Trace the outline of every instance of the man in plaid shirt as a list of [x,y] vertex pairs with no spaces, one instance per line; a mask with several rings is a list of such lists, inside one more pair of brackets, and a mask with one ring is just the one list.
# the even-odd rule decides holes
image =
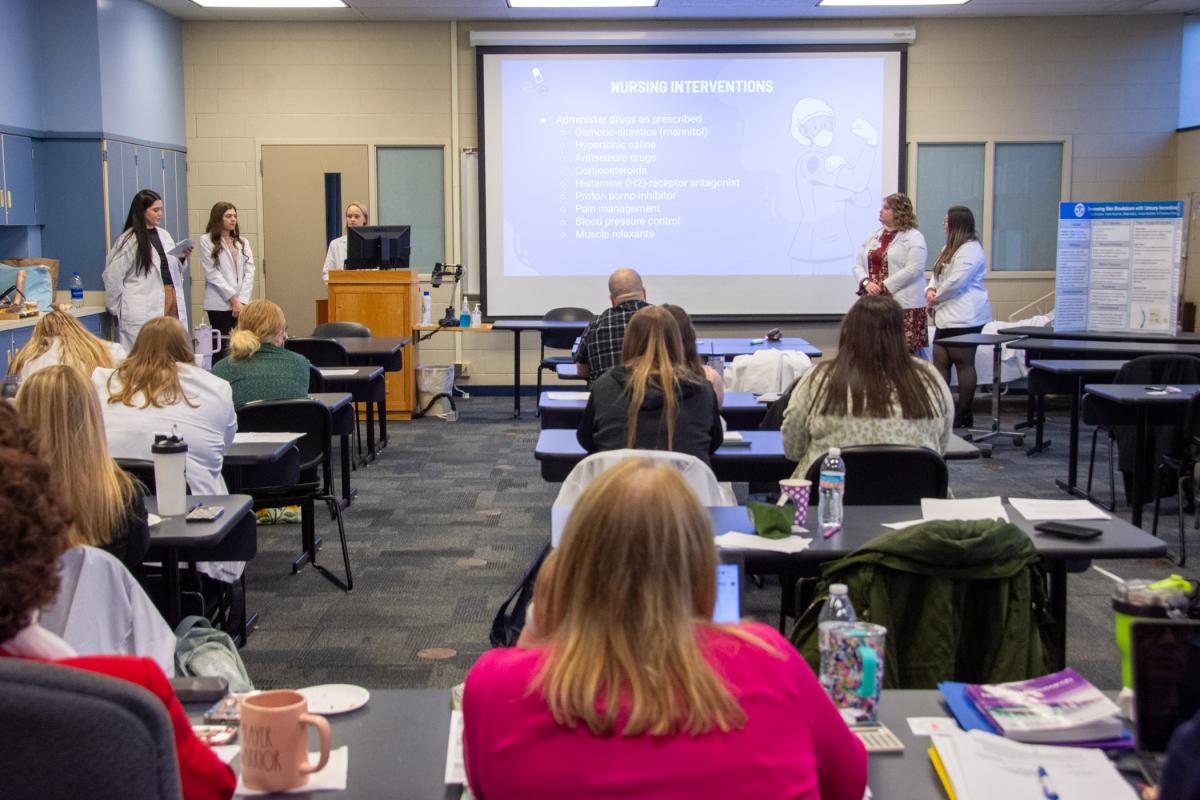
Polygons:
[[640,275],[632,269],[623,268],[613,272],[608,281],[611,305],[593,321],[585,331],[575,356],[579,376],[588,379],[589,383],[595,380],[608,370],[620,364],[625,330],[628,321],[638,310],[647,306],[645,290]]

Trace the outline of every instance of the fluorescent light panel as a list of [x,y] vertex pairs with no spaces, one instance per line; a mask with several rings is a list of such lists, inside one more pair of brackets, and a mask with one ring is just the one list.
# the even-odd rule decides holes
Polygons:
[[318,8],[347,8],[346,3],[341,0],[191,0],[196,4],[203,7],[214,8],[273,9]]
[[818,7],[888,7],[921,6],[962,5],[970,0],[819,0]]
[[659,0],[507,0],[509,7],[514,8],[554,9],[559,8],[581,9],[586,8],[648,8],[657,7]]

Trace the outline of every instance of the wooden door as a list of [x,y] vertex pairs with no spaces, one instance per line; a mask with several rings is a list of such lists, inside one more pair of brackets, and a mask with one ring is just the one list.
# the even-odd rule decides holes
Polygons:
[[367,145],[263,145],[262,150],[262,254],[258,257],[267,261],[263,280],[267,298],[283,307],[292,336],[308,336],[316,324],[314,300],[326,298],[326,288],[320,277],[327,248],[325,236],[325,173],[341,173],[342,201],[369,203],[369,161]]

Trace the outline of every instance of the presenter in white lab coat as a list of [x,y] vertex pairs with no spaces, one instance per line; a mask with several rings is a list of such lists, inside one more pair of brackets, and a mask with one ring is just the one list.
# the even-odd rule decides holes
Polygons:
[[205,234],[198,243],[200,261],[205,277],[204,309],[212,326],[221,332],[223,338],[227,341],[243,306],[252,300],[255,274],[255,265],[249,242],[240,236],[237,209],[233,204],[222,201],[212,207]]
[[[338,270],[343,269],[347,254],[347,236],[344,234],[330,242],[324,264],[322,274],[323,280],[327,285],[329,272],[332,269]],[[346,228],[359,227],[369,225],[369,212],[365,205],[351,201],[347,206],[345,212],[345,218]]]
[[171,234],[160,226],[163,218],[163,199],[153,190],[143,189],[136,194],[131,202],[123,231],[108,254],[103,275],[107,309],[118,321],[119,341],[126,350],[131,349],[141,327],[150,319],[160,316],[175,316],[188,329],[183,263],[191,252],[190,246],[179,258],[167,254],[176,246]]
[[913,353],[928,348],[928,318],[923,290],[925,286],[924,275],[927,247],[924,237],[917,228],[917,221],[911,200],[906,194],[894,193],[884,199],[879,216],[881,227],[870,234],[859,250],[854,269],[859,295],[880,294],[893,297],[903,310],[904,333],[908,352]]

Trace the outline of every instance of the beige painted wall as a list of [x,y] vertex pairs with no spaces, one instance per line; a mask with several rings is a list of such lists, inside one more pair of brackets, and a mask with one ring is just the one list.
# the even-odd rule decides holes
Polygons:
[[[450,23],[183,23],[191,226],[199,230],[212,203],[223,198],[239,205],[243,230],[259,254],[255,140],[305,140],[397,142],[432,141],[463,147],[477,146],[475,57],[468,38],[471,29],[560,28],[564,25],[460,24],[452,49]],[[1186,181],[1199,182],[1194,134],[1188,136],[1190,172],[1176,156],[1176,118],[1182,17],[1173,15],[1098,17],[931,20],[916,22],[917,42],[909,50],[908,136],[923,141],[1061,136],[1069,140],[1072,200],[1169,199]],[[511,383],[510,335],[464,334],[464,359],[472,365],[468,382],[487,385]],[[1002,319],[1053,288],[1052,274],[988,279],[996,315]],[[423,363],[454,361],[453,334],[442,333],[422,348]],[[829,350],[836,341],[835,325],[806,325],[788,329]],[[458,141],[453,140],[451,59],[457,59]],[[537,362],[536,337],[526,336],[524,370],[530,379]],[[711,335],[756,335],[757,328],[725,326],[701,330]],[[447,291],[434,295],[435,311],[448,303]],[[572,28],[630,27],[579,23]],[[671,23],[668,27],[705,27],[700,23]],[[313,268],[319,270],[323,254],[313,253]],[[762,27],[757,22],[725,27]]]
[[1189,193],[1193,193],[1195,202],[1192,212],[1187,251],[1190,255],[1188,262],[1183,293],[1186,301],[1200,304],[1200,128],[1177,133],[1177,168],[1176,197],[1186,198]]

